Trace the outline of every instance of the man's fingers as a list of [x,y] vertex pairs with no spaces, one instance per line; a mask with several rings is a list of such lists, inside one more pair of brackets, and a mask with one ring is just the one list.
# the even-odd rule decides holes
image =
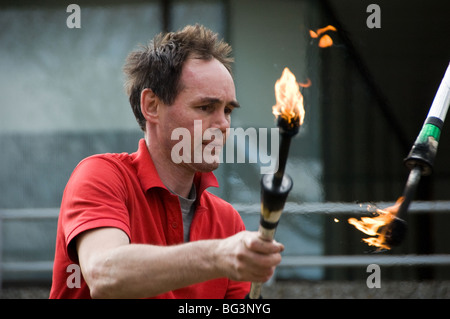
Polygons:
[[222,241],[219,249],[226,258],[224,262],[217,264],[222,265],[230,265],[230,268],[225,267],[226,276],[235,280],[242,281],[250,281],[265,282],[272,276],[276,266],[281,262],[281,253],[284,249],[284,245],[273,240],[267,241],[260,238],[260,234],[256,232],[243,231],[229,238]]
[[249,236],[244,239],[245,246],[250,250],[258,253],[265,254],[271,254],[280,253],[285,250],[284,249],[284,245],[275,241],[276,240],[270,241],[263,240],[260,238],[255,236],[251,237]]

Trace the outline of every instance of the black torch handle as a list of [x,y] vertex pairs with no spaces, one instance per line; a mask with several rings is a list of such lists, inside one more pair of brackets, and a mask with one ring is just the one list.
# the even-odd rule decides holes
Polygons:
[[280,140],[279,158],[278,163],[278,168],[275,174],[274,175],[273,181],[272,183],[274,188],[280,187],[283,180],[288,155],[291,141],[292,137],[291,135],[280,133],[282,134],[282,138]]
[[406,217],[410,204],[414,198],[421,176],[427,176],[432,174],[434,162],[436,155],[441,132],[450,103],[450,64],[449,64],[434,99],[422,128],[413,145],[410,152],[403,162],[410,171],[403,193],[403,201],[400,205],[396,217],[390,225],[390,229],[387,234],[386,241],[389,245],[397,245],[401,243],[404,237],[406,230],[406,223],[402,218]]
[[[293,186],[293,182],[290,176],[284,175],[280,184],[280,186],[275,186],[274,183],[275,175],[263,175],[261,182],[261,213],[259,229],[260,238],[264,240],[270,241],[274,239],[275,234],[287,197]],[[261,291],[262,283],[258,282],[253,282],[248,297],[250,299],[261,299]]]
[[407,180],[403,194],[403,201],[400,206],[397,213],[396,218],[404,218],[407,212],[411,202],[413,200],[422,174],[422,170],[420,166],[412,168]]
[[426,119],[418,136],[410,152],[404,161],[406,166],[411,170],[405,188],[403,196],[403,202],[400,207],[397,216],[401,216],[405,214],[408,209],[409,205],[413,198],[421,177],[431,175],[442,129],[447,112],[450,105],[450,64],[449,64],[433,101]]

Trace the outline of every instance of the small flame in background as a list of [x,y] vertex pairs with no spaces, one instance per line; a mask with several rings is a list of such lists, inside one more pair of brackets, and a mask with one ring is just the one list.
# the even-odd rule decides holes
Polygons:
[[360,221],[355,218],[348,219],[348,222],[362,232],[370,236],[375,236],[368,238],[363,238],[363,241],[367,243],[368,245],[377,247],[380,249],[388,249],[392,248],[386,243],[386,234],[389,227],[382,227],[391,223],[396,216],[399,208],[404,199],[403,197],[400,197],[393,206],[383,209],[379,209],[375,207],[369,205],[367,209],[369,211],[375,210],[376,217],[362,217]]
[[327,34],[323,34],[325,35],[321,36],[322,34],[328,31],[337,31],[337,30],[334,26],[330,25],[326,27],[318,29],[315,31],[311,30],[309,31],[311,38],[319,38],[320,36],[318,47],[323,48],[329,47],[333,45],[333,41],[329,35]]
[[303,102],[303,96],[300,91],[300,86],[304,87],[308,87],[312,84],[310,80],[305,84],[298,83],[294,74],[286,67],[283,71],[281,77],[275,82],[275,92],[276,104],[272,108],[272,112],[276,117],[280,116],[286,120],[291,127],[299,126],[303,124],[305,113]]

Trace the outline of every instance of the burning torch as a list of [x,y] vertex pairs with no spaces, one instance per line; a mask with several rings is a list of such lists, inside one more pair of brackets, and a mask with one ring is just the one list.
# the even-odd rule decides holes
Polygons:
[[386,243],[390,245],[397,245],[401,243],[406,232],[406,222],[400,217],[404,217],[414,196],[421,177],[432,174],[433,166],[437,150],[439,139],[444,122],[450,103],[450,64],[449,64],[433,101],[426,119],[418,136],[415,141],[409,154],[405,160],[405,166],[411,170],[402,195],[403,199],[396,216],[388,227],[390,228],[387,233],[386,239]]
[[[265,240],[269,241],[273,240],[278,223],[285,204],[286,199],[293,185],[291,177],[285,174],[285,169],[290,146],[291,140],[298,132],[300,127],[303,123],[304,116],[303,97],[299,88],[300,84],[297,82],[295,77],[288,68],[285,68],[280,79],[275,83],[275,90],[276,104],[273,108],[273,114],[275,115],[280,132],[280,145],[278,163],[278,169],[276,173],[263,175],[261,179],[261,212],[259,229],[260,237]],[[257,299],[261,298],[261,291],[262,283],[258,282],[253,282],[248,297],[251,299]]]

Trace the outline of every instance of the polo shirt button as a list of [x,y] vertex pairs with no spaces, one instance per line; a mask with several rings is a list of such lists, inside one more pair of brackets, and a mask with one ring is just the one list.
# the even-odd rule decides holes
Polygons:
[[176,229],[178,227],[178,223],[177,222],[173,222],[172,224],[172,228]]

